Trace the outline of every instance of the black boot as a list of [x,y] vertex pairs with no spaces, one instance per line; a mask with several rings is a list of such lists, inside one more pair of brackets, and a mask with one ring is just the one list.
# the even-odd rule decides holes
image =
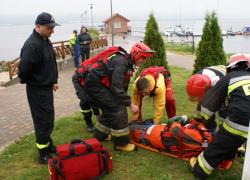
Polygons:
[[46,148],[40,149],[38,149],[39,153],[39,159],[38,160],[40,164],[47,164],[48,163],[48,159],[52,157],[51,156],[49,152],[49,148],[47,146]]
[[85,113],[83,113],[84,119],[86,123],[87,129],[87,131],[91,133],[95,132],[95,129],[91,118],[92,116],[92,111]]
[[48,147],[49,151],[49,153],[54,154],[56,154],[56,147],[54,145],[52,140],[51,139]]

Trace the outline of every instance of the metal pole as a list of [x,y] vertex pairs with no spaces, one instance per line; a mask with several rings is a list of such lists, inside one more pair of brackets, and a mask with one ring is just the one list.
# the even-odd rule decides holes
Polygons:
[[110,0],[111,12],[111,28],[112,42],[112,46],[114,46],[114,33],[113,26],[112,13],[112,0]]
[[250,127],[248,130],[248,137],[246,151],[244,162],[242,177],[242,180],[249,180],[250,178],[250,170],[249,172],[250,166]]
[[86,22],[86,28],[87,26],[87,10],[85,10],[85,14]]
[[81,16],[81,25],[85,24],[84,23],[84,13],[82,13]]
[[93,28],[93,15],[92,10],[93,8],[93,4],[90,4],[91,14],[92,26],[92,30]]
[[195,47],[194,36],[194,31],[193,29],[192,38],[192,49],[193,55],[195,51]]

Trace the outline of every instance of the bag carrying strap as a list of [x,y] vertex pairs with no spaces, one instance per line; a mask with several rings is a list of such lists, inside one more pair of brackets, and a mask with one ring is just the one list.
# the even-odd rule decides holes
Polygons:
[[[157,87],[157,83],[159,75],[161,72],[161,70],[159,69],[154,76],[155,84],[153,89],[150,93],[150,97],[154,97],[155,95],[155,91]],[[154,99],[153,98],[153,100],[154,100]]]
[[164,81],[166,85],[166,80],[170,78],[170,76],[169,71],[168,73],[165,69],[163,72],[163,70],[159,68],[157,72],[156,72],[154,76],[155,84],[154,88],[153,89],[150,93],[151,94],[149,95],[154,97],[155,95],[155,91],[157,87],[157,83],[159,76],[160,72],[164,77]]
[[[103,151],[97,153],[98,158],[99,170],[100,174],[96,177],[92,178],[92,180],[98,180],[100,179],[105,175],[109,173],[108,170],[108,162],[109,158],[108,160],[109,157],[108,152],[107,150],[103,150]],[[102,171],[101,167],[101,158],[103,161],[103,165],[104,167]]]
[[58,180],[58,175],[59,175],[65,180],[66,180],[65,176],[61,170],[57,165],[58,164],[58,160],[54,159],[53,159],[51,163],[51,167],[55,170],[55,174],[56,180]]
[[168,126],[166,126],[163,131],[162,131],[160,135],[161,137],[161,142],[165,145],[163,146],[167,149],[165,150],[172,151],[172,149],[174,146],[177,150],[176,144],[175,146],[174,142],[170,139],[174,137],[172,136],[170,130]]
[[205,132],[209,132],[209,130],[203,130],[199,128],[198,129],[198,125],[195,126],[194,124],[194,127],[200,134],[202,138],[202,147],[203,149],[207,147],[208,143],[207,145],[207,137],[205,136]]
[[178,144],[179,156],[181,157],[183,154],[184,153],[183,148],[183,138],[185,129],[182,125],[180,128],[180,132],[178,138]]
[[144,97],[140,96],[139,110],[139,114],[137,118],[137,120],[142,120],[142,98]]
[[[184,155],[183,144],[183,137],[184,135],[185,127],[180,126],[182,127],[180,127],[180,132],[178,137],[178,141],[179,147],[178,146],[179,152],[179,156],[183,156]],[[198,127],[199,124],[193,123],[190,127],[190,129],[194,129],[198,131],[202,138],[202,148],[204,149],[206,147],[203,147],[203,144],[206,143],[207,143],[207,139],[204,133],[207,130],[203,130]]]
[[107,150],[103,150],[105,151],[102,151],[103,156],[101,157],[103,157],[104,167],[104,172],[102,173],[108,174],[108,166],[109,154]]
[[91,152],[92,150],[91,146],[82,140],[80,139],[75,139],[71,140],[69,148],[70,155],[75,155],[75,150],[74,145],[77,144],[84,144],[86,148],[87,152]]

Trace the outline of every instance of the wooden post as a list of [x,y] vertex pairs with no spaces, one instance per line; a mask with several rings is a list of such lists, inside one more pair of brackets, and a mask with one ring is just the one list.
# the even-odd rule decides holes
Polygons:
[[10,61],[9,63],[8,61],[8,65],[9,77],[11,81],[12,79],[11,66],[11,65]]
[[62,52],[61,50],[62,54],[62,59],[65,59],[65,51],[64,42],[61,42],[61,48]]
[[[249,180],[250,178],[250,128],[248,130],[248,137],[246,150],[244,163],[242,176],[242,180]],[[250,126],[250,124],[248,125]]]

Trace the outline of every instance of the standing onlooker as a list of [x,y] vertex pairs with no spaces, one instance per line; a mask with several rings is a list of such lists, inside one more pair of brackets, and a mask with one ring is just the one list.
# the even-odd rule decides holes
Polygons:
[[60,25],[55,22],[53,17],[48,13],[42,12],[37,18],[35,22],[35,28],[30,36],[26,41],[21,50],[19,69],[18,75],[21,83],[26,83],[26,91],[34,125],[36,140],[37,144],[36,145],[39,151],[39,162],[46,164],[51,153],[55,153],[55,148],[52,141],[51,136],[52,131],[54,126],[54,112],[53,93],[53,89],[55,92],[58,88],[57,82],[58,76],[57,66],[54,49],[49,38],[54,31],[54,27]]
[[74,60],[74,64],[77,69],[79,66],[80,50],[79,46],[79,42],[77,34],[77,30],[73,30],[73,33],[70,35],[69,40],[69,45],[71,49],[73,49]]
[[82,58],[82,62],[89,58],[90,52],[90,45],[92,40],[91,36],[87,33],[88,31],[86,27],[84,26],[82,26],[81,29],[80,34],[78,36],[80,47],[80,53]]

